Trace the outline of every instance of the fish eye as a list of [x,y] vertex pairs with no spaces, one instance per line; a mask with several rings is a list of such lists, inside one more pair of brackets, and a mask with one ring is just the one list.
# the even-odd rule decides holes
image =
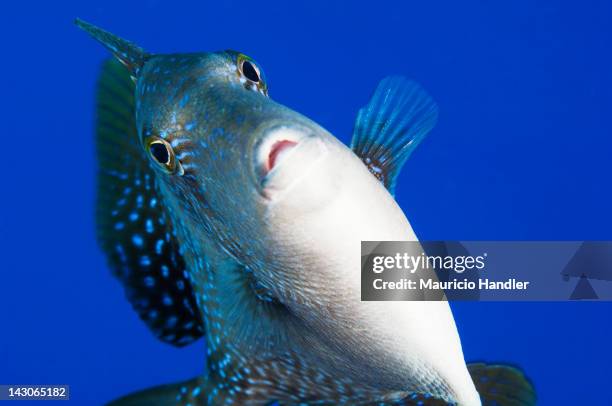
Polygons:
[[164,139],[157,137],[149,137],[146,141],[146,148],[153,161],[169,173],[174,173],[177,168],[177,162],[175,158],[174,152],[170,144]]
[[263,72],[253,60],[244,54],[238,54],[237,61],[237,68],[239,76],[241,77],[246,88],[251,90],[255,90],[267,96],[268,93],[267,86]]
[[168,150],[165,144],[159,141],[157,141],[150,144],[150,153],[158,163],[165,165],[169,163],[170,159],[170,155]]
[[257,69],[251,62],[247,60],[243,60],[241,68],[242,72],[245,77],[253,82],[258,83],[260,80],[259,74]]

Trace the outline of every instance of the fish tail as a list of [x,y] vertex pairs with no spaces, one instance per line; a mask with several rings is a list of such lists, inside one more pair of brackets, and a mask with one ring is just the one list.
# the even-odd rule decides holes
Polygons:
[[483,405],[514,406],[529,406],[536,405],[536,394],[533,386],[520,369],[509,365],[498,364],[470,363],[468,368],[477,390],[480,395]]

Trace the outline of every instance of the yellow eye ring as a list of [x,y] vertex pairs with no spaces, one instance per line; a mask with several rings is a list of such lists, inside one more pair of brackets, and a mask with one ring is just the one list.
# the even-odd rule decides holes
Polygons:
[[146,149],[153,162],[154,162],[165,171],[168,173],[175,173],[177,170],[179,165],[177,161],[172,147],[167,141],[159,137],[150,137],[145,140]]

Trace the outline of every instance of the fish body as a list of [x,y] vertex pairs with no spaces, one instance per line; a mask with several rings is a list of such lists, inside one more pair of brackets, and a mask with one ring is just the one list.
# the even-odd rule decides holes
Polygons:
[[[398,77],[383,80],[370,102],[358,115],[352,150],[310,119],[270,99],[262,69],[251,59],[235,51],[189,54],[155,55],[84,22],[77,23],[112,51],[125,68],[114,62],[107,63],[100,85],[99,108],[100,193],[98,207],[100,241],[135,308],[152,330],[164,341],[183,346],[205,334],[208,354],[204,375],[186,383],[148,391],[121,400],[122,404],[172,404],[166,399],[193,404],[416,404],[481,405],[481,397],[463,358],[459,336],[447,301],[367,302],[360,301],[360,242],[364,240],[417,240],[415,233],[392,195],[397,173],[416,145],[432,127],[438,113],[434,103],[417,84]],[[479,376],[505,371],[530,400],[530,387],[517,370],[480,365]]]

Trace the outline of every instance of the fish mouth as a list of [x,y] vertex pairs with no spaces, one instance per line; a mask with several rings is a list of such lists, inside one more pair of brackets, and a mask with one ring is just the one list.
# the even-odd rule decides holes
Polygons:
[[327,149],[321,139],[312,131],[306,128],[290,126],[278,126],[267,130],[262,140],[255,148],[255,170],[258,180],[260,192],[264,197],[269,198],[281,191],[286,191],[297,184],[326,153]]
[[292,140],[286,139],[281,139],[273,144],[269,151],[267,160],[265,164],[265,168],[268,173],[274,169],[278,164],[282,163],[282,160],[287,157],[289,153],[294,147],[298,145],[298,142]]

